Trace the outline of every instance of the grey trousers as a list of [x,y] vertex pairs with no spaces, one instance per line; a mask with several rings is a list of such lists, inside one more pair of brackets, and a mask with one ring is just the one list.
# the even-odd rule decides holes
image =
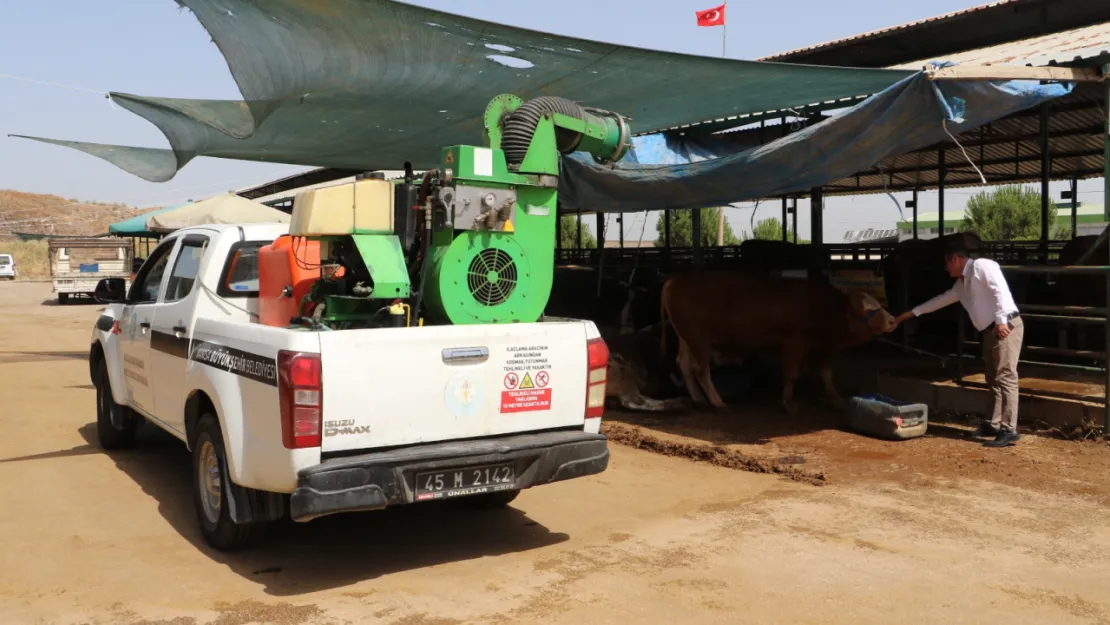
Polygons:
[[994,427],[1009,431],[1017,431],[1019,395],[1019,381],[1017,366],[1023,340],[1024,330],[1022,318],[1016,318],[1011,321],[1013,329],[1006,339],[999,339],[994,329],[983,332],[983,354],[985,362],[985,378],[993,396],[993,408],[991,422]]

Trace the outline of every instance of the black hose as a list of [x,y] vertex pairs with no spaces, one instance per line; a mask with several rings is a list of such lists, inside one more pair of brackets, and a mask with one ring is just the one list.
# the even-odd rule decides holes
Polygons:
[[[524,160],[540,120],[546,113],[558,113],[581,120],[586,119],[586,114],[582,107],[570,100],[564,98],[551,96],[542,96],[526,102],[508,116],[503,123],[501,147],[505,154],[507,163],[510,167],[517,166]],[[581,136],[579,133],[556,127],[556,143],[559,150],[564,153],[573,150]]]
[[[413,312],[413,319],[419,324],[421,308],[423,303],[425,286],[427,281],[428,268],[432,262],[429,257],[430,243],[432,236],[431,228],[426,227],[422,243],[423,247],[421,255],[422,261],[419,284],[415,300],[412,308]],[[425,221],[430,221],[429,217],[425,216]]]

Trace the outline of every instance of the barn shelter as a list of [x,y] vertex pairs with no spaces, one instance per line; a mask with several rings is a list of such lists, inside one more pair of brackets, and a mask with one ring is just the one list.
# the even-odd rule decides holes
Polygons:
[[636,131],[646,135],[775,111],[793,110],[821,103],[855,107],[822,123],[804,128],[797,137],[760,147],[720,145],[711,163],[655,164],[649,138],[636,147],[647,157],[608,169],[574,155],[565,157],[561,189],[565,209],[605,212],[712,206],[723,202],[805,191],[888,157],[1071,93],[1073,80],[1098,80],[1098,71],[1029,72],[999,76],[938,70],[831,67],[697,57],[568,38],[489,23],[386,0],[257,3],[245,1],[183,0],[219,46],[244,97],[242,101],[183,100],[112,93],[115,102],[152,122],[166,135],[170,150],[40,139],[92,153],[150,181],[166,181],[197,155],[301,164],[362,171],[392,168],[409,161],[417,169],[435,166],[441,146],[474,142],[481,136],[480,117],[490,99],[499,93],[512,92],[526,98],[551,93],[631,116]]
[[[948,57],[973,49],[976,32],[991,47],[1096,26],[1110,20],[1110,8],[1077,0],[1009,0],[866,38],[868,48],[915,29],[953,29],[948,48],[935,44],[888,45],[907,58],[826,63],[792,61],[789,56],[771,61],[734,61],[655,52],[516,29],[385,0],[287,0],[265,4],[241,0],[180,0],[202,23],[224,55],[243,96],[241,101],[187,100],[112,93],[113,101],[154,123],[166,135],[170,150],[40,139],[88,152],[149,180],[167,180],[197,155],[310,165],[350,173],[399,167],[406,160],[418,169],[435,166],[441,145],[477,142],[480,114],[491,97],[508,91],[526,98],[552,93],[631,116],[639,136],[636,159],[609,170],[570,155],[564,159],[563,209],[581,213],[689,209],[754,198],[810,198],[815,250],[825,252],[822,212],[825,195],[921,189],[934,188],[1015,181],[1028,174],[1031,157],[1045,186],[1054,174],[1051,111],[1063,112],[1067,102],[1094,110],[1086,101],[1105,102],[1101,46],[1076,51],[1073,37],[1058,47],[1069,58],[987,65],[983,60],[947,65]],[[1063,150],[1070,178],[1098,175],[1082,150]],[[1092,125],[1058,129],[1062,140],[1089,138]],[[999,157],[990,149],[1013,144],[1016,155]],[[688,259],[702,265],[703,253],[695,243]],[[1040,241],[1041,262],[1049,259],[1047,239]],[[1093,134],[1100,149],[1106,141],[1104,129]],[[1031,114],[1038,127],[1031,138],[1027,124]],[[694,230],[700,230],[700,212],[694,210]],[[664,249],[665,263],[681,260]],[[1040,148],[1036,157],[1026,151],[1030,144]]]

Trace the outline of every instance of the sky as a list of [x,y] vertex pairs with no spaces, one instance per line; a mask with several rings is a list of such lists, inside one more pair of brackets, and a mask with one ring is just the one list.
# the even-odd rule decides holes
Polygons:
[[[11,133],[138,146],[167,147],[166,139],[148,122],[115,106],[104,95],[108,90],[165,97],[236,99],[241,97],[221,55],[194,17],[171,0],[39,0],[32,2],[0,0],[0,188],[146,207],[161,206],[259,184],[306,169],[302,167],[197,158],[168,183],[148,183],[96,158],[70,150],[7,137]],[[646,48],[710,56],[720,56],[722,28],[697,28],[693,12],[714,7],[718,0],[567,0],[539,9],[535,0],[410,0],[412,4],[548,32]],[[779,2],[733,0],[728,6],[727,57],[751,59],[974,6],[985,0],[798,0]],[[900,215],[893,200],[885,195],[827,199],[825,240],[839,242],[847,230],[869,228],[893,228]],[[625,239],[653,238],[655,216],[631,215],[625,219]],[[748,202],[726,211],[733,230],[748,230],[754,205]],[[1080,186],[1082,201],[1102,203],[1101,181],[1085,181]],[[960,209],[974,190],[948,191],[947,210]],[[799,206],[799,235],[809,239],[808,210],[804,201]],[[756,220],[780,214],[779,203],[760,206]],[[920,211],[936,210],[936,194],[922,194]],[[615,239],[615,217],[610,217],[607,239]],[[1052,187],[1056,199],[1066,183]]]

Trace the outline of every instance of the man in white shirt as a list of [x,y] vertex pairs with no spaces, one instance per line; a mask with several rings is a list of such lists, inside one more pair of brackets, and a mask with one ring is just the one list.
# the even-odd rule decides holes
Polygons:
[[982,437],[994,436],[994,440],[983,443],[990,447],[1013,446],[1021,438],[1017,430],[1019,387],[1017,365],[1023,338],[1023,324],[1005,278],[998,264],[990,259],[969,259],[966,250],[957,246],[946,251],[945,264],[949,275],[958,281],[951,289],[899,316],[896,321],[900,323],[910,318],[933,312],[959,301],[967,311],[974,326],[981,333],[987,383],[993,393],[993,410],[990,424],[982,423],[976,434]]

